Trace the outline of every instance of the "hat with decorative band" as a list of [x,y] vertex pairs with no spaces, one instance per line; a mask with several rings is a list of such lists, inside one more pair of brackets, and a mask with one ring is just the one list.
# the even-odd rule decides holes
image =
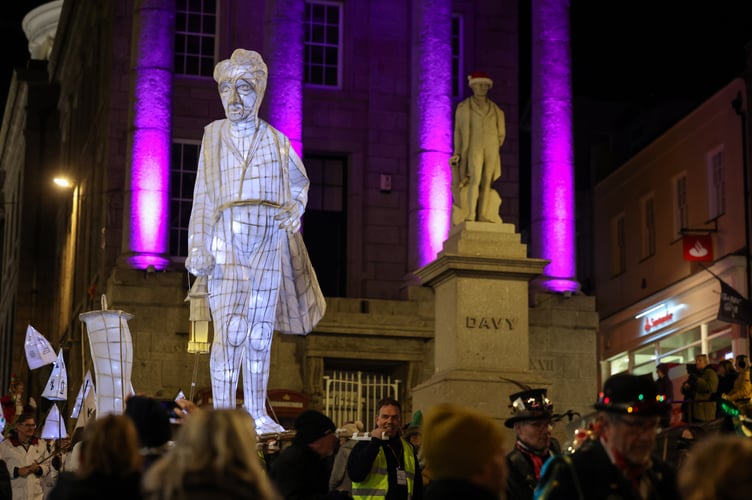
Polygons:
[[510,407],[512,411],[512,416],[504,421],[504,425],[509,428],[512,428],[515,422],[534,420],[551,419],[553,416],[553,405],[551,401],[547,396],[547,389],[530,389],[510,395]]
[[597,401],[594,406],[595,409],[608,412],[627,414],[633,414],[639,416],[654,416],[664,414],[670,406],[666,395],[657,393],[653,379],[650,375],[617,374],[610,377],[604,384],[603,390],[599,393]]

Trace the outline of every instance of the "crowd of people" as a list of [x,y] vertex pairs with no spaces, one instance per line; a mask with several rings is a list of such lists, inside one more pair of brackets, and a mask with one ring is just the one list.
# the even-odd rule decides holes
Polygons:
[[[618,373],[607,380],[595,401],[596,423],[574,452],[564,452],[551,431],[563,415],[556,414],[546,389],[524,389],[509,396],[510,415],[503,424],[514,432],[514,443],[506,443],[502,424],[478,410],[447,403],[435,405],[418,421],[403,426],[402,405],[392,397],[380,400],[370,432],[362,422],[347,422],[338,428],[329,417],[315,410],[306,410],[294,420],[294,437],[277,453],[264,452],[254,430],[254,421],[245,410],[200,409],[185,399],[176,402],[177,423],[171,423],[163,403],[143,395],[129,398],[123,415],[106,415],[91,422],[80,437],[76,434],[62,449],[49,447],[45,440],[36,437],[37,422],[33,413],[23,413],[14,420],[12,432],[0,445],[0,500],[135,499],[161,500],[290,499],[367,499],[444,500],[461,498],[522,500],[533,499],[684,499],[689,500],[746,498],[752,482],[752,440],[735,434],[706,433],[700,424],[685,425],[678,445],[686,444],[680,463],[668,463],[655,454],[657,436],[671,405],[669,368],[659,365],[657,378]],[[688,380],[703,396],[699,404],[717,404],[715,393],[721,385],[721,400],[743,404],[750,378],[746,357],[738,357],[734,366],[722,364],[714,380],[700,356],[695,380]],[[710,397],[705,398],[704,378],[709,378]],[[720,385],[732,372],[737,375]]]

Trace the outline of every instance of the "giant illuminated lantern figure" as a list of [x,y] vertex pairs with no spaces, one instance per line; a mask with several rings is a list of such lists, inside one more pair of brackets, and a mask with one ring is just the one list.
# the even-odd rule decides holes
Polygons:
[[244,395],[244,407],[254,419],[257,433],[261,434],[285,430],[267,414],[265,406],[269,373],[272,335],[275,329],[285,333],[308,334],[323,316],[325,303],[299,231],[300,220],[306,205],[309,182],[303,164],[286,136],[257,116],[267,83],[267,66],[257,52],[237,48],[230,58],[217,64],[214,73],[226,117],[205,127],[198,167],[189,229],[186,268],[194,276],[208,276],[209,303],[215,328],[210,363],[214,408],[235,408],[239,375],[242,368]]

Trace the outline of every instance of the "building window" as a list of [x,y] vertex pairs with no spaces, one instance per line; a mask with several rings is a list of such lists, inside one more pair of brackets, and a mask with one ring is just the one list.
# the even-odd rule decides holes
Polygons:
[[708,191],[709,208],[708,206],[709,219],[715,219],[725,213],[725,189],[723,148],[719,147],[707,155]]
[[212,77],[215,65],[215,49],[217,10],[216,0],[176,0],[175,54],[174,67],[174,74]]
[[183,258],[187,256],[187,249],[188,227],[192,208],[193,196],[200,146],[198,142],[177,142],[172,143],[172,151],[170,181],[170,255],[174,257]]
[[341,30],[342,6],[338,3],[319,1],[305,3],[304,32],[304,82],[309,85],[327,87],[340,87],[341,59]]
[[655,255],[655,241],[656,235],[655,226],[654,197],[652,193],[651,194],[643,198],[641,202],[642,222],[642,258],[646,258]]
[[304,161],[310,182],[307,207],[303,219],[303,235],[310,258],[324,295],[328,297],[339,297],[346,296],[346,246],[347,238],[346,225],[347,221],[346,212],[347,160],[342,156],[306,155]]
[[461,15],[457,14],[452,14],[451,36],[452,70],[452,96],[459,99],[461,91],[466,83],[465,76],[462,69],[463,67],[462,61],[463,19]]
[[674,217],[674,234],[677,239],[682,237],[682,230],[688,227],[688,211],[686,187],[687,182],[686,173],[683,173],[673,179]]
[[624,217],[623,213],[612,218],[611,223],[611,237],[612,259],[611,272],[612,276],[617,276],[625,272],[626,268],[626,245]]

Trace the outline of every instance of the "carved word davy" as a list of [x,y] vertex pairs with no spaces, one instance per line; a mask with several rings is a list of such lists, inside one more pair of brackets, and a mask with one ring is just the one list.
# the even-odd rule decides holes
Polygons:
[[517,318],[493,317],[488,317],[482,316],[478,317],[466,316],[465,323],[466,328],[471,329],[503,330],[514,331],[517,323]]

